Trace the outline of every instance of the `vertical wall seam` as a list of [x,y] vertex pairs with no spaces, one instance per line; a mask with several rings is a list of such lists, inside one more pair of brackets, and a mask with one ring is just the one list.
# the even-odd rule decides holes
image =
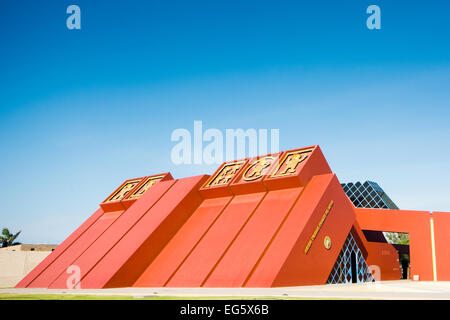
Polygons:
[[[233,194],[225,205],[219,212],[217,216],[213,219],[212,223],[208,226],[206,230],[201,236],[199,239],[189,251],[188,253],[182,260],[173,272],[168,279],[163,285],[163,287],[166,287],[181,267],[188,258],[197,247],[198,245],[203,239],[219,218],[234,198]],[[199,207],[200,207],[203,202],[207,200],[208,199],[204,199],[202,203],[201,203]],[[194,211],[193,215],[196,212]]]
[[[125,237],[134,226],[138,224],[149,211],[160,201],[179,180],[177,179],[175,180],[167,180],[173,182],[157,199],[145,212],[141,217],[130,226],[128,230],[124,232],[120,238],[98,259],[82,277],[77,284],[82,284],[82,280],[95,268],[112,249]],[[83,252],[79,255],[77,257],[72,263],[78,259],[102,236],[122,215],[126,211],[132,207],[127,209],[110,224],[107,229],[104,230]],[[110,281],[114,275],[106,282],[106,283]]]
[[264,200],[269,192],[267,190],[260,200],[255,208],[250,214],[242,226],[238,231],[224,251],[217,261],[213,267],[207,275],[199,287],[203,287],[219,264],[230,248],[241,233],[260,206],[261,204]]
[[[86,232],[102,217],[105,212],[100,213],[97,218],[93,219],[92,223],[83,231],[69,244],[61,252],[57,253],[57,255],[52,262],[51,262],[45,267],[26,285],[25,284],[25,288],[32,284],[36,279],[54,263],[58,260],[63,253],[64,253]],[[68,238],[80,228],[82,227],[84,223],[94,215],[98,212],[96,211],[82,224],[73,232],[68,236]],[[29,272],[19,283],[24,280],[27,276],[31,274],[31,272],[39,266],[39,264]],[[51,252],[41,263],[42,263],[54,253],[55,252]],[[67,238],[59,245],[60,246],[61,246]]]
[[432,214],[432,212],[430,212],[430,223],[431,241],[432,257],[433,275],[433,281],[437,281],[437,275],[436,260],[435,243],[434,224],[434,220]]
[[277,236],[278,236],[279,232],[287,219],[290,215],[292,211],[301,197],[301,196],[306,188],[306,186],[304,187],[300,187],[302,188],[299,193],[299,194],[292,205],[288,210],[287,214],[286,215],[282,220],[272,237],[268,243],[252,268],[246,277],[241,287],[245,287],[259,265],[261,261]]

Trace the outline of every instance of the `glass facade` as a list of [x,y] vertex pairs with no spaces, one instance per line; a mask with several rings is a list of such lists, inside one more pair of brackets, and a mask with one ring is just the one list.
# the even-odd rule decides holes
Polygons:
[[351,233],[350,232],[347,238],[331,272],[327,281],[328,284],[370,282],[375,281],[364,258]]
[[[345,283],[354,283],[375,281],[361,252],[350,232],[339,255],[331,272],[327,281],[328,284]],[[365,182],[347,183],[341,184],[347,196],[351,200],[355,207],[362,208],[395,209],[399,209],[389,197],[377,183],[370,181]],[[386,242],[385,238],[382,232],[376,231],[370,231],[371,238],[377,238],[379,242]],[[367,236],[363,229],[364,234]]]
[[345,183],[341,184],[345,192],[352,202],[355,207],[364,208],[370,208],[393,209],[399,209],[395,204],[377,183],[369,181],[363,183],[359,182],[353,183]]

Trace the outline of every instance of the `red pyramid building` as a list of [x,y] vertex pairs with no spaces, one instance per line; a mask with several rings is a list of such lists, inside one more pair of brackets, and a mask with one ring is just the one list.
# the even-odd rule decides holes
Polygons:
[[[419,276],[420,280],[450,280],[450,254],[444,242],[449,240],[444,227],[450,225],[450,214],[394,210],[356,209],[345,194],[337,178],[332,172],[318,145],[264,156],[223,163],[212,176],[205,175],[174,180],[169,173],[127,180],[100,204],[100,208],[76,230],[16,286],[20,288],[63,288],[160,287],[273,287],[399,279],[400,275],[397,252],[391,244],[368,242],[361,230],[409,232],[411,242],[411,274]],[[71,270],[74,265],[80,272],[77,281],[73,281]]]

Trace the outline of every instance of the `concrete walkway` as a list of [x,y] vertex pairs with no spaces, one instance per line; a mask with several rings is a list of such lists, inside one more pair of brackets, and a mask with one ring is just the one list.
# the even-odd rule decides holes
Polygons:
[[450,300],[450,282],[421,282],[402,280],[400,281],[389,281],[374,283],[350,284],[344,284],[313,286],[270,288],[127,288],[105,289],[85,289],[73,290],[51,289],[18,289],[12,288],[0,289],[0,293],[23,294],[62,294],[103,295],[114,295],[140,297],[162,296],[185,297],[256,297],[291,298],[295,297],[306,298],[328,298],[351,299],[441,299]]

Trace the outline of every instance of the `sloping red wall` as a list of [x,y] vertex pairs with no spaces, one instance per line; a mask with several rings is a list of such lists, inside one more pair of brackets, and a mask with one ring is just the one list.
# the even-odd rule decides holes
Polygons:
[[[332,268],[355,219],[353,209],[334,174],[314,176],[303,191],[302,195],[281,227],[264,255],[246,282],[245,287],[289,286],[315,284],[325,284]],[[331,200],[333,200],[334,204],[307,253],[304,252],[308,243]],[[327,250],[324,246],[323,241],[326,235],[330,236],[332,243],[331,249]]]
[[239,287],[244,286],[245,282],[249,275],[264,253],[291,210],[296,201],[299,197],[303,188],[294,188],[290,189],[278,190],[268,192],[261,204],[254,212],[251,218],[236,237],[234,241],[229,247],[227,251],[217,263],[204,284],[207,287],[227,287],[225,286]]
[[22,288],[29,287],[32,281],[34,280],[45,270],[57,259],[65,252],[67,248],[71,246],[74,242],[78,240],[80,236],[84,234],[103,214],[103,210],[100,208],[93,214],[78,228],[67,238],[49,255],[37,266],[20,281],[16,286],[18,288]]
[[[87,288],[120,287],[132,285],[142,273],[148,265],[167,243],[175,233],[183,224],[201,202],[201,198],[198,192],[198,188],[208,176],[198,176],[190,178],[179,179],[174,184],[155,205],[150,208],[140,221],[133,226],[120,240],[95,266],[82,280],[82,287]],[[159,182],[162,184],[167,182]]]
[[[66,271],[69,266],[73,265],[74,260],[82,253],[89,248],[89,246],[105,232],[114,222],[122,212],[112,212],[110,213],[105,213],[70,246],[59,256],[44,270],[40,273],[38,277],[29,284],[28,287],[37,288],[47,288],[61,275],[67,277]],[[63,281],[61,288],[66,288],[66,281]]]
[[194,249],[230,202],[232,197],[219,197],[221,198],[206,199],[197,209],[169,242],[162,251],[135,282],[134,286],[139,287],[161,287],[165,286],[184,261]]

